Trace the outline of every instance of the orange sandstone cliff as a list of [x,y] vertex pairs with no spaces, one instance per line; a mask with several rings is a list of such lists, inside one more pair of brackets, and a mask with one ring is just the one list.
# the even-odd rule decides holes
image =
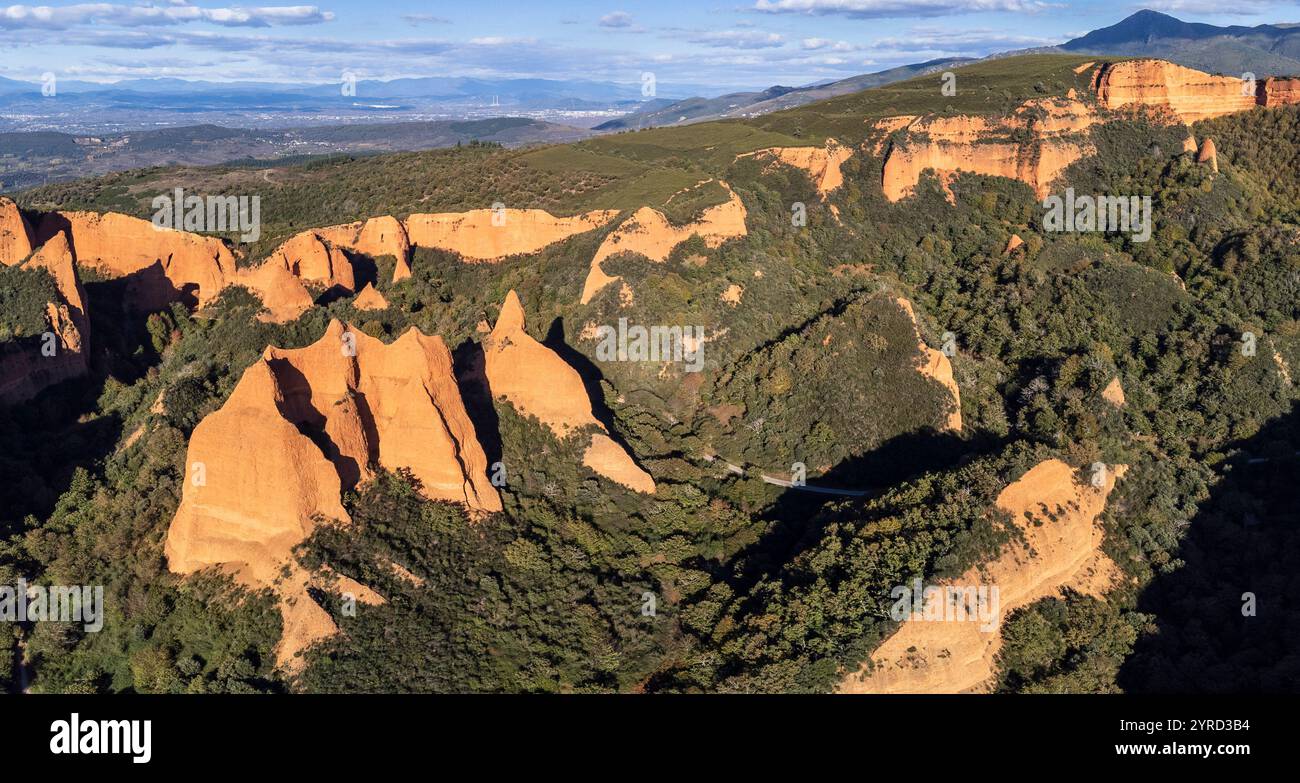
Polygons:
[[137,307],[148,310],[162,309],[174,301],[185,299],[201,307],[217,297],[235,270],[235,261],[229,249],[217,238],[155,227],[151,221],[115,213],[74,212],[47,213],[41,221],[38,238],[43,242],[63,230],[68,233],[78,265],[92,268],[109,278],[127,278],[130,282],[128,296]]
[[1161,60],[1138,59],[1104,65],[1094,77],[1094,89],[1101,105],[1109,110],[1131,105],[1166,109],[1183,122],[1189,124],[1198,120],[1221,116],[1253,108],[1257,104],[1256,91],[1259,85],[1252,86],[1235,77],[1215,76]]
[[921,356],[921,364],[918,369],[925,376],[938,382],[948,390],[952,398],[952,407],[947,415],[942,430],[960,432],[962,428],[961,401],[959,388],[955,380],[950,358],[941,351],[931,348],[922,339],[919,326],[912,303],[904,298],[896,298],[896,302],[905,312],[911,321],[917,337],[918,346]]
[[844,146],[834,139],[828,139],[823,147],[774,147],[736,155],[736,160],[749,157],[765,158],[786,165],[804,170],[811,178],[820,195],[824,198],[842,185],[844,180],[841,171],[841,165],[853,155],[852,148]]
[[484,341],[485,369],[492,396],[503,398],[522,414],[534,416],[562,439],[583,428],[596,427],[584,456],[584,464],[595,472],[638,492],[653,493],[655,489],[653,478],[636,464],[628,453],[609,437],[607,430],[595,417],[582,380],[578,373],[553,351],[536,340],[525,331],[524,311],[516,293],[511,291],[504,302],[498,319],[491,333]]
[[309,536],[320,518],[349,521],[340,499],[343,491],[370,477],[375,467],[410,469],[428,498],[457,501],[482,512],[501,510],[500,498],[487,479],[485,457],[456,386],[450,354],[439,337],[426,337],[413,328],[390,346],[333,320],[321,340],[303,349],[269,349],[244,374],[224,406],[202,420],[190,438],[182,500],[168,533],[165,551],[171,571],[184,574],[219,565],[251,588],[273,587],[280,597],[286,628],[277,652],[280,663],[293,668],[297,652],[336,630],[330,618],[307,594],[307,577],[295,566],[291,550]]
[[449,251],[471,261],[494,261],[515,255],[536,253],[550,245],[603,226],[617,215],[617,210],[598,210],[571,217],[557,217],[541,209],[481,209],[460,213],[411,214],[404,223],[411,246]]
[[53,344],[30,335],[22,344],[0,346],[0,403],[11,404],[30,399],[51,385],[86,374],[88,367],[89,320],[87,316],[85,294],[77,274],[73,256],[65,234],[61,232],[49,240],[23,263],[24,268],[42,268],[48,271],[57,286],[58,299],[46,304],[46,318],[53,336]]
[[370,257],[393,256],[397,262],[391,282],[397,282],[410,276],[410,242],[404,224],[393,216],[381,216],[349,224],[316,229],[316,233],[323,239],[336,246],[358,254]]
[[1069,588],[1100,597],[1111,585],[1118,570],[1100,550],[1103,532],[1098,520],[1116,480],[1124,471],[1124,465],[1106,469],[1097,486],[1077,483],[1072,467],[1052,458],[1035,466],[1001,492],[995,504],[1008,514],[1024,540],[1013,540],[994,561],[972,568],[950,584],[959,587],[998,587],[997,613],[990,628],[978,620],[907,619],[870,657],[874,668],[866,666],[842,680],[837,690],[846,693],[954,693],[985,690],[995,672],[995,657],[1002,644],[1001,623],[1012,611]]
[[8,198],[0,197],[0,264],[8,266],[16,264],[31,254],[33,247],[33,237],[31,227],[14,202]]
[[882,127],[890,131],[904,130],[903,139],[889,144],[882,172],[882,187],[887,200],[896,201],[911,193],[925,170],[934,170],[945,185],[959,172],[1006,177],[1026,182],[1040,198],[1046,195],[1051,184],[1064,169],[1093,150],[1082,134],[1098,120],[1090,106],[1082,101],[1064,98],[1030,100],[1006,118],[975,116],[932,116],[893,126],[887,123]]
[[747,213],[743,203],[730,187],[722,183],[729,196],[727,202],[706,208],[694,222],[681,227],[673,226],[662,212],[648,206],[637,210],[605,238],[592,260],[581,297],[581,303],[586,304],[603,288],[619,279],[604,272],[601,264],[609,257],[625,252],[640,254],[653,261],[661,263],[666,261],[674,248],[694,236],[699,236],[710,247],[717,248],[729,239],[747,235],[746,221]]

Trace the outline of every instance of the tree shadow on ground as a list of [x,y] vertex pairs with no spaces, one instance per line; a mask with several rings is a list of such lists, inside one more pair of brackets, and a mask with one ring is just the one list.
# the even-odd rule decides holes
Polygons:
[[[1137,610],[1154,616],[1155,632],[1141,637],[1117,677],[1124,691],[1165,693],[1300,692],[1300,457],[1300,406],[1252,436],[1224,450],[1238,452],[1220,468],[1220,479],[1190,523],[1175,555],[1182,565],[1170,573],[1157,575],[1138,597]],[[1248,613],[1251,596],[1254,601],[1254,616]]]

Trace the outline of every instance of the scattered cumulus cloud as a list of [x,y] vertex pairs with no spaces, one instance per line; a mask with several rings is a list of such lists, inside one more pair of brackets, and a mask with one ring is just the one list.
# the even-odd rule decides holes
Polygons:
[[775,48],[783,45],[783,38],[780,34],[765,32],[757,30],[725,30],[695,33],[686,39],[691,43],[718,48],[753,49]]
[[400,17],[411,26],[452,24],[450,19],[430,14],[406,14]]
[[601,17],[598,23],[600,27],[615,28],[631,28],[635,23],[631,14],[623,11],[617,11],[605,15]]
[[756,11],[771,13],[799,13],[813,15],[828,15],[835,14],[859,18],[912,17],[937,16],[989,12],[1003,12],[1034,13],[1053,6],[1041,0],[758,0],[753,7]]
[[261,27],[317,24],[334,20],[334,14],[314,6],[219,7],[207,8],[179,2],[167,6],[100,3],[84,3],[58,7],[17,5],[0,8],[0,28],[64,30],[80,26],[103,24],[130,27],[164,26],[200,22],[230,27]]

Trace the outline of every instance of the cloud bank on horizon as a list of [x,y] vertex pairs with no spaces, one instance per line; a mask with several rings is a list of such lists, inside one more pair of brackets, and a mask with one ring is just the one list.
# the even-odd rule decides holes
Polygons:
[[525,2],[506,0],[481,5],[413,0],[327,0],[326,5],[242,6],[163,0],[156,2],[78,2],[0,7],[0,76],[33,81],[50,71],[64,78],[98,81],[160,77],[225,81],[331,82],[346,72],[370,79],[428,76],[578,79],[633,83],[649,70],[660,82],[712,88],[713,92],[825,81],[941,57],[982,56],[1001,51],[1054,44],[1115,21],[1142,7],[1178,14],[1191,21],[1249,25],[1295,19],[1298,5],[1249,0],[1227,6],[1202,0],[1158,0],[1121,7],[1097,0],[743,0],[726,7],[702,7],[697,0]]

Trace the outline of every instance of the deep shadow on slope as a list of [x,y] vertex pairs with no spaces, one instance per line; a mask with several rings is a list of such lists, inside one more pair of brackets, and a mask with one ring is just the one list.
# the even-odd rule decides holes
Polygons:
[[161,361],[148,331],[148,314],[133,311],[127,304],[139,281],[134,277],[112,280],[85,280],[86,308],[90,324],[88,344],[89,374],[45,389],[33,399],[7,408],[0,406],[0,469],[7,480],[0,482],[0,538],[18,531],[25,514],[44,519],[52,512],[59,496],[68,488],[76,468],[92,469],[115,450],[122,434],[122,422],[118,414],[99,414],[100,399],[111,379],[125,386],[136,382]]
[[[928,430],[895,436],[873,451],[843,461],[823,475],[807,478],[810,485],[868,491],[870,497],[898,483],[929,473],[953,468],[972,456],[972,444],[953,434]],[[821,528],[817,516],[829,504],[846,502],[843,498],[807,492],[792,488],[785,490],[763,515],[773,523],[767,534],[752,549],[746,558],[746,581],[756,581],[763,573],[774,573],[819,539]]]
[[[1119,673],[1119,683],[1126,692],[1300,692],[1300,457],[1300,410],[1298,406],[1251,438],[1233,445],[1242,452],[1223,467],[1220,480],[1191,522],[1176,554],[1184,564],[1173,573],[1157,576],[1139,597],[1138,611],[1155,615],[1156,633],[1141,638]],[[1255,597],[1255,616],[1243,615],[1247,593]]]

